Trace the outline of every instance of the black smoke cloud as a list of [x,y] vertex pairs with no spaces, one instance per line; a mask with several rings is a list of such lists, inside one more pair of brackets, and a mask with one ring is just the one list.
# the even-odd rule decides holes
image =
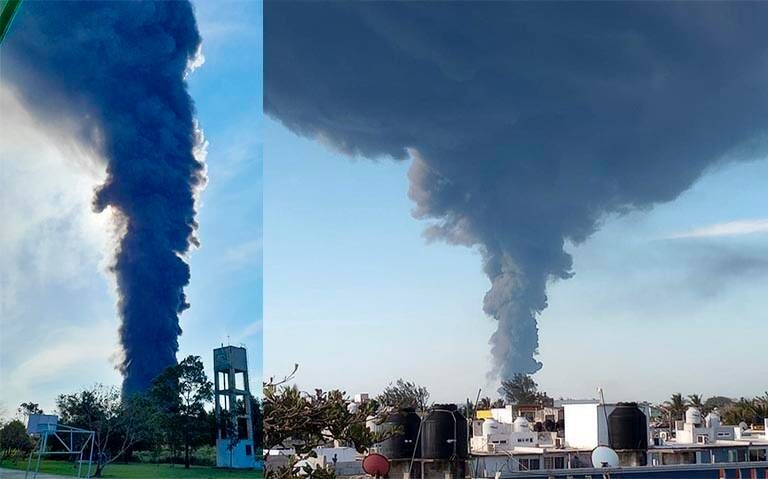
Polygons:
[[129,394],[143,391],[160,371],[174,363],[180,333],[179,314],[188,307],[183,290],[191,275],[183,256],[195,241],[194,193],[204,184],[204,165],[192,155],[198,141],[194,121],[194,109],[184,79],[190,60],[194,58],[201,42],[190,2],[183,1],[165,2],[56,2],[24,1],[2,48],[3,82],[8,84],[42,123],[75,136],[80,143],[91,148],[107,161],[107,179],[95,193],[94,209],[99,212],[111,205],[121,216],[125,233],[120,242],[113,267],[119,291],[120,339],[125,354],[120,369],[124,377],[123,392]]
[[533,373],[539,369],[537,316],[547,305],[546,282],[573,276],[572,260],[563,245],[585,241],[607,216],[670,201],[691,186],[713,163],[748,159],[761,152],[768,116],[768,3],[658,3],[390,2],[267,2],[265,6],[265,109],[273,117],[300,134],[324,141],[353,156],[411,158],[409,195],[416,204],[415,216],[429,221],[428,236],[480,249],[491,288],[484,298],[484,311],[499,322],[490,342],[494,363],[492,374],[505,379],[518,372]]

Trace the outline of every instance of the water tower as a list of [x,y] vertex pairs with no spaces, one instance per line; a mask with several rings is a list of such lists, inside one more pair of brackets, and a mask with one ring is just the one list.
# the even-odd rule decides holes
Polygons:
[[214,349],[214,402],[217,427],[217,439],[216,443],[217,457],[217,467],[246,468],[254,468],[256,464],[256,452],[254,447],[253,424],[246,349],[242,347],[227,346]]

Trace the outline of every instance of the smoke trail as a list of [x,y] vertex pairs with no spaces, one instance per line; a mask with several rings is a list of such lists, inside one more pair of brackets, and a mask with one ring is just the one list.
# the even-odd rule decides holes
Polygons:
[[47,126],[76,136],[78,141],[94,150],[107,161],[107,179],[95,192],[94,211],[114,207],[122,221],[124,232],[113,265],[119,292],[118,308],[121,319],[120,336],[124,357],[119,368],[124,377],[123,394],[142,392],[159,372],[174,362],[180,333],[179,314],[189,307],[183,291],[191,276],[184,256],[195,241],[195,193],[204,185],[204,166],[193,154],[199,140],[195,130],[193,103],[186,90],[185,75],[201,44],[190,2],[24,2],[2,47],[3,75],[30,110]]
[[539,370],[537,315],[547,307],[546,283],[573,276],[571,257],[564,251],[565,242],[582,243],[606,216],[671,201],[692,185],[709,167],[723,161],[748,159],[765,152],[761,140],[768,128],[768,4],[698,3],[659,3],[451,2],[323,3],[269,2],[265,3],[265,110],[299,134],[328,142],[352,156],[411,158],[409,197],[416,203],[415,216],[429,221],[428,236],[480,249],[491,286],[483,302],[484,311],[499,322],[490,342],[494,361],[493,375],[507,378],[518,372],[531,373]]

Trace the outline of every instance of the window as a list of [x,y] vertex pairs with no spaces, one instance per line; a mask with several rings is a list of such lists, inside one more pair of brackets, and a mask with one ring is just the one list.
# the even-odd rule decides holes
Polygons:
[[523,458],[525,459],[519,459],[520,470],[538,470],[540,467],[540,459],[536,458],[537,459],[529,459]]
[[714,462],[719,463],[729,462],[728,453],[728,451],[724,449],[716,449],[712,452],[714,452]]
[[768,460],[768,454],[766,449],[753,449],[749,451],[749,460],[753,462],[760,461],[764,461]]
[[736,460],[739,462],[746,462],[748,456],[747,452],[749,452],[745,449],[737,449],[736,452]]
[[720,438],[729,438],[731,437],[731,433],[727,431],[718,431],[717,433],[717,437]]
[[707,435],[703,435],[703,434],[697,436],[697,443],[705,444],[709,442],[709,436]]
[[252,447],[250,444],[246,444],[248,445],[245,445],[245,452],[246,456],[251,456],[252,454]]

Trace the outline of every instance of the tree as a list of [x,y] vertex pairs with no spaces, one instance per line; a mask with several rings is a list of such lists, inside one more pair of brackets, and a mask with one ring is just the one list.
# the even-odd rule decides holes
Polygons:
[[169,367],[153,381],[150,392],[150,396],[160,417],[160,423],[165,433],[168,444],[172,446],[180,445],[184,448],[185,468],[190,468],[190,458],[192,449],[207,441],[208,435],[206,418],[205,404],[211,401],[213,394],[213,386],[206,376],[202,362],[199,356],[190,355],[176,365]]
[[423,411],[427,409],[428,405],[429,393],[425,387],[418,386],[414,383],[400,378],[394,383],[390,383],[376,399],[382,406],[388,406],[399,409],[404,408],[412,408]]
[[701,395],[697,394],[691,394],[687,396],[689,405],[698,409],[703,413],[705,413],[704,403]]
[[498,398],[493,402],[492,402],[490,407],[493,408],[504,408],[506,404],[502,398]]
[[502,386],[500,391],[504,396],[507,403],[515,405],[526,404],[530,404],[551,405],[552,399],[544,392],[539,392],[537,384],[530,375],[518,373],[509,380],[502,381]]
[[43,410],[40,408],[38,403],[30,402],[25,402],[20,404],[19,408],[17,410],[20,415],[25,415],[27,416],[35,414],[43,414]]
[[253,428],[254,447],[258,449],[263,448],[263,418],[261,401],[251,395],[251,409]]
[[106,465],[118,459],[136,443],[150,436],[153,430],[153,415],[149,402],[140,395],[122,402],[118,389],[97,384],[93,388],[76,393],[60,395],[56,400],[61,423],[95,432],[94,445],[97,462],[94,476],[100,478]]
[[681,393],[676,393],[671,396],[670,400],[666,401],[662,406],[663,410],[667,413],[671,421],[678,420],[683,420],[687,406],[687,401],[683,398]]
[[366,419],[374,413],[374,405],[370,402],[361,405],[357,408],[350,407],[351,401],[344,392],[336,390],[325,392],[318,389],[311,393],[302,392],[295,386],[267,383],[264,388],[263,411],[264,451],[279,447],[293,447],[296,451],[296,455],[288,465],[275,470],[267,469],[267,478],[292,478],[297,476],[316,478],[332,477],[326,470],[307,468],[301,470],[295,465],[300,459],[311,456],[314,448],[332,441],[338,441],[356,448],[360,452],[364,452],[373,444],[389,436],[372,433],[366,425]]
[[23,453],[27,453],[32,450],[33,444],[31,439],[27,433],[24,424],[18,420],[12,420],[0,428],[0,460],[6,457],[17,451]]
[[749,424],[760,424],[768,414],[768,392],[765,396],[760,396],[750,399],[742,397],[736,402],[725,408],[722,414],[722,419],[725,424],[737,425],[743,422]]
[[717,408],[718,410],[723,411],[728,407],[733,404],[733,400],[727,397],[721,396],[714,396],[706,399],[704,403],[704,411],[710,412]]
[[491,406],[492,402],[490,397],[485,397],[481,398],[476,407],[480,410],[486,410],[491,408]]

